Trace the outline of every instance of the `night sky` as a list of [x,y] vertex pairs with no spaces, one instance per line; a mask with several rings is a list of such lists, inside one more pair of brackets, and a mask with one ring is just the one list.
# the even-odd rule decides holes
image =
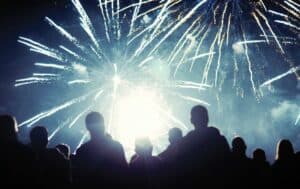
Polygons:
[[[21,89],[13,87],[14,81],[19,78],[23,78],[30,75],[34,67],[32,63],[40,58],[29,52],[27,48],[17,42],[18,36],[27,36],[39,41],[49,44],[56,36],[53,31],[49,32],[49,26],[44,21],[45,16],[51,17],[64,23],[64,21],[69,24],[68,27],[71,28],[73,24],[78,24],[77,15],[72,14],[72,5],[69,0],[5,0],[0,2],[0,21],[1,25],[0,34],[0,89],[0,113],[8,113],[16,115],[17,119],[23,120],[33,115],[32,112],[38,112],[40,109],[39,105],[45,107],[51,103],[50,99],[55,98],[64,90],[64,86],[53,87],[48,88],[46,93],[46,87],[25,87]],[[300,85],[294,73],[273,84],[278,92],[276,95],[269,95],[276,100],[273,101],[286,101],[290,102],[296,106],[300,107],[299,97]],[[295,65],[300,65],[299,40],[300,35],[298,32],[297,40],[298,46],[289,48],[286,56],[290,58]],[[270,78],[289,70],[289,65],[283,65],[272,57],[268,57],[266,52],[267,57],[279,64],[274,64],[274,70],[270,70]],[[95,5],[97,5],[97,1],[83,1],[85,8],[95,9]],[[48,101],[42,102],[37,100],[43,95],[47,96]],[[239,99],[233,102],[238,106],[244,102],[244,99]],[[260,107],[264,105],[254,103],[254,107]],[[293,131],[299,132],[299,129],[293,128]],[[281,28],[281,32],[285,32],[285,28]],[[255,111],[255,108],[250,107],[251,110]],[[286,123],[285,121],[278,124]],[[245,107],[243,111],[247,111]],[[293,137],[300,137],[299,135]]]

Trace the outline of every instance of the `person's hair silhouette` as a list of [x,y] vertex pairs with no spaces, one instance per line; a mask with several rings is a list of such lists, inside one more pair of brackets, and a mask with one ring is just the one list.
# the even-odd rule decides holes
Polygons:
[[38,150],[43,150],[47,148],[48,142],[48,132],[46,128],[42,126],[36,126],[31,130],[30,135],[31,144],[33,148],[33,149]]
[[7,141],[7,140],[12,141],[10,140],[14,141],[17,140],[17,131],[18,133],[17,123],[16,119],[12,116],[8,115],[0,115],[0,140]]
[[150,139],[146,137],[140,137],[142,138],[137,138],[135,141],[135,150],[136,154],[140,155],[138,156],[146,157],[150,157],[152,154],[153,149],[153,145],[151,143]]
[[255,151],[254,149],[253,156],[253,160],[255,160],[261,162],[265,162],[266,160],[266,156],[265,151],[259,148],[258,147]]
[[208,126],[209,118],[207,109],[204,106],[200,105],[196,105],[198,106],[194,106],[191,111],[191,123],[194,125],[195,129],[199,129],[203,127],[207,127]]
[[244,155],[246,154],[246,151],[247,147],[245,141],[244,142],[243,138],[239,137],[235,137],[232,141],[232,151],[237,154]]
[[168,139],[171,145],[172,144],[177,143],[178,141],[182,139],[183,135],[181,129],[180,129],[176,127],[175,127],[171,129],[170,129],[168,133]]
[[294,157],[294,149],[292,144],[289,140],[285,139],[281,140],[280,140],[277,145],[276,159],[279,159],[286,160],[290,159]]
[[105,137],[105,128],[103,115],[97,112],[90,112],[86,117],[85,121],[87,130],[89,131],[91,138]]

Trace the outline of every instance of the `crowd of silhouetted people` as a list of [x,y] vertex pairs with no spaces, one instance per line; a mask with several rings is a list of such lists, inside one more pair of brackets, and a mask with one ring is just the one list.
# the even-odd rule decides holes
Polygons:
[[90,140],[78,148],[75,154],[70,154],[70,147],[66,144],[59,144],[54,148],[48,148],[48,133],[46,128],[42,126],[36,126],[30,132],[30,144],[26,145],[21,143],[18,139],[18,127],[15,117],[8,115],[0,115],[0,169],[1,175],[0,185],[4,186],[17,184],[35,186],[41,188],[50,186],[71,187],[92,185],[101,188],[135,188],[139,189],[174,188],[205,188],[204,186],[224,188],[225,187],[236,187],[243,188],[248,185],[265,186],[274,186],[278,184],[293,185],[300,181],[300,155],[295,152],[292,144],[289,140],[283,139],[278,142],[275,161],[272,165],[267,161],[264,150],[259,148],[254,151],[251,158],[246,155],[247,146],[242,137],[235,137],[230,144],[217,128],[208,125],[209,119],[207,108],[197,104],[191,111],[191,119],[194,129],[184,136],[179,128],[173,128],[169,130],[169,146],[163,152],[156,156],[152,155],[153,147],[149,138],[137,138],[135,144],[135,153],[127,163],[123,147],[119,142],[114,140],[105,130],[104,119],[100,113],[92,112],[87,115],[85,120],[86,128],[90,135]]

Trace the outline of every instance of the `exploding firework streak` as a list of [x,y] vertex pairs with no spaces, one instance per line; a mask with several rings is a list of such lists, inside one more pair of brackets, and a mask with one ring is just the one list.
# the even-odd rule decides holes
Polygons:
[[[208,102],[198,98],[198,94],[210,88],[214,87],[221,91],[228,73],[233,75],[233,86],[238,90],[242,89],[241,76],[246,77],[256,98],[261,98],[260,88],[273,82],[291,73],[295,73],[300,69],[289,62],[292,69],[285,73],[261,84],[256,78],[255,66],[251,60],[251,51],[259,51],[259,44],[268,45],[285,57],[285,45],[297,45],[297,40],[292,37],[277,36],[273,24],[281,24],[298,34],[299,4],[292,0],[274,3],[279,10],[270,10],[263,0],[244,2],[237,0],[198,0],[193,3],[180,0],[139,0],[131,4],[123,5],[120,0],[98,0],[101,30],[94,25],[97,25],[84,8],[79,0],[70,0],[77,12],[83,34],[89,38],[88,42],[83,42],[82,37],[75,36],[51,18],[45,16],[45,21],[67,40],[67,44],[58,44],[58,48],[53,48],[26,37],[19,37],[18,42],[30,47],[30,51],[46,56],[50,61],[33,63],[37,67],[50,70],[46,73],[34,73],[29,77],[16,80],[15,87],[37,84],[52,84],[64,82],[69,86],[89,88],[82,95],[35,115],[19,125],[30,127],[42,120],[77,104],[82,104],[83,110],[61,123],[50,135],[50,140],[64,127],[72,128],[87,112],[100,106],[104,106],[108,124],[108,132],[121,141],[129,151],[132,146],[134,137],[148,135],[156,143],[160,136],[165,135],[170,127],[176,126],[188,131],[187,126],[173,113],[171,104],[180,100],[185,102],[198,103],[209,106]],[[194,75],[198,77],[191,79],[183,79],[182,75]],[[274,21],[267,18],[270,14],[280,17]],[[79,142],[79,146],[87,137],[86,131]],[[186,95],[188,91],[196,91],[196,95]],[[256,33],[250,35],[253,31],[249,31],[249,24]]]

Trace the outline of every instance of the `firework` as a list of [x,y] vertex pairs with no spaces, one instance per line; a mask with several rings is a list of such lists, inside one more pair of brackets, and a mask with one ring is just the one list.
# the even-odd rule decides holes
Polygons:
[[[88,39],[88,43],[82,36],[75,36],[52,18],[45,17],[45,21],[60,35],[71,43],[65,44],[57,44],[56,49],[29,38],[20,36],[18,42],[28,46],[31,51],[47,57],[49,61],[33,63],[38,68],[49,69],[44,73],[33,73],[32,76],[15,80],[15,87],[27,85],[32,85],[64,83],[68,86],[85,86],[88,92],[78,90],[81,95],[40,113],[22,122],[19,126],[25,126],[30,127],[42,120],[70,108],[76,104],[82,105],[82,111],[75,113],[73,117],[63,121],[51,134],[49,139],[53,139],[60,130],[65,127],[73,128],[76,124],[87,112],[100,106],[106,106],[104,113],[107,118],[108,132],[121,141],[127,149],[132,150],[133,139],[139,135],[151,135],[152,140],[159,140],[160,136],[165,134],[171,126],[178,126],[186,132],[189,128],[173,113],[171,104],[180,101],[209,106],[208,102],[199,98],[199,93],[215,87],[221,90],[227,74],[231,74],[228,69],[233,68],[233,87],[242,88],[238,75],[246,75],[255,96],[260,97],[258,87],[267,85],[289,74],[296,72],[300,68],[292,65],[293,69],[262,84],[258,80],[250,53],[253,45],[264,44],[272,46],[274,51],[278,50],[283,57],[286,53],[284,46],[293,42],[293,38],[284,38],[276,34],[273,24],[282,24],[297,32],[299,28],[294,20],[299,19],[299,4],[291,0],[280,3],[274,3],[280,10],[270,10],[264,1],[240,3],[243,1],[233,0],[224,1],[218,0],[206,0],[196,1],[188,7],[184,0],[139,0],[131,4],[123,6],[120,0],[98,0],[99,14],[103,22],[97,28],[95,23],[79,0],[71,0],[79,19],[78,26]],[[256,28],[257,36],[249,35],[247,25],[249,21]],[[270,20],[267,15],[275,15],[285,19],[294,16],[289,20]],[[79,142],[78,147],[86,140],[88,133],[84,132]],[[186,75],[194,75],[196,71],[197,77],[190,79]],[[242,61],[246,63],[244,67],[237,63]],[[224,58],[231,54],[232,59]],[[196,91],[196,95],[189,92]],[[97,30],[102,27],[101,33]],[[141,120],[136,122],[137,117]]]

